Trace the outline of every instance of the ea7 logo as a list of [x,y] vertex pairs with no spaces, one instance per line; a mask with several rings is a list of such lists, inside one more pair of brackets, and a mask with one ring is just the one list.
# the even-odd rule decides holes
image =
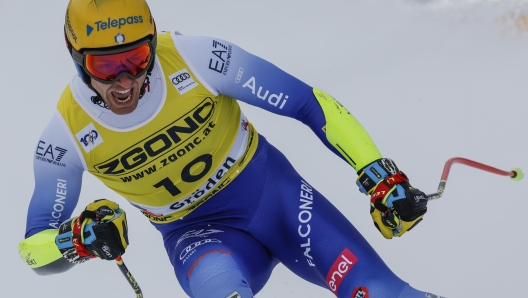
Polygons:
[[36,155],[41,156],[46,159],[49,159],[49,162],[55,161],[56,162],[60,162],[62,158],[63,158],[67,151],[66,149],[57,146],[56,145],[54,149],[52,144],[47,145],[44,141],[40,140],[36,150]]
[[103,142],[103,139],[100,133],[98,132],[93,123],[90,123],[84,128],[76,134],[76,137],[79,142],[86,153],[88,153]]
[[213,57],[209,60],[209,69],[225,75],[227,74],[231,62],[233,46],[231,45],[226,45],[221,42],[214,40],[212,45],[213,49],[211,53],[212,53]]

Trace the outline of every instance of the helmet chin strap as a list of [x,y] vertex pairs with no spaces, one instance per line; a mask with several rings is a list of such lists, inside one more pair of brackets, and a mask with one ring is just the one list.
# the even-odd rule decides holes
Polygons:
[[94,92],[96,93],[96,95],[91,97],[91,99],[92,103],[99,106],[109,110],[109,108],[105,101],[101,98],[103,98],[98,91],[97,92],[90,83],[85,84]]
[[[99,106],[109,110],[109,108],[105,101],[102,98],[101,94],[97,91],[93,87],[89,82],[88,84],[86,84],[92,91],[96,93],[96,96],[92,96],[91,99],[92,103]],[[141,88],[140,87],[139,99],[141,99],[147,91],[150,92],[150,80],[149,78],[151,74],[150,70],[148,73],[147,71],[147,77],[146,75],[145,80]]]
[[140,92],[139,99],[141,99],[147,91],[147,89],[149,93],[150,91],[150,81],[149,76],[150,78],[151,73],[149,70],[147,73],[147,77],[146,75],[145,80],[141,88],[140,87]]

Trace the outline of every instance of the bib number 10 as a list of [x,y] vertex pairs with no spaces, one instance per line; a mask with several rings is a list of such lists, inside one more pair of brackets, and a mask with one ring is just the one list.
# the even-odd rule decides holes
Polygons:
[[[184,182],[191,183],[196,182],[200,180],[205,177],[210,170],[212,166],[212,154],[205,154],[196,158],[188,164],[182,169],[181,176],[181,180]],[[181,191],[168,176],[152,186],[156,188],[164,188],[173,196],[181,195]],[[204,168],[198,173],[191,173],[192,168],[199,164]]]

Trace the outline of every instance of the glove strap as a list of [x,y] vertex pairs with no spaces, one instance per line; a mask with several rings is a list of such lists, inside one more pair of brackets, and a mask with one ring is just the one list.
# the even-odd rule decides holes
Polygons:
[[[409,181],[407,177],[402,173],[398,173],[398,174],[390,176],[379,182],[375,189],[371,195],[371,202],[375,204],[378,201],[383,204],[386,204],[386,200],[391,193],[396,189],[396,185],[400,183]],[[384,210],[379,208],[378,208],[380,210]]]
[[78,239],[74,242],[72,233],[74,225],[75,225],[78,219],[77,217],[74,217],[61,224],[58,229],[58,234],[56,237],[55,242],[59,250],[64,258],[70,262],[74,264],[79,264],[84,262],[94,257],[91,255],[85,256],[87,255],[81,256],[79,254],[77,248],[73,243],[79,243]]
[[84,227],[87,221],[84,217],[82,213],[75,221],[72,228],[72,242],[75,249],[79,257],[88,257],[92,258],[96,257],[92,255],[86,248],[83,243],[84,238],[82,234],[83,234]]
[[358,177],[356,183],[359,189],[363,194],[367,195],[371,194],[376,187],[379,182],[388,176],[395,175],[400,172],[395,163],[390,159],[386,158],[382,158],[375,161],[361,169],[358,173]]

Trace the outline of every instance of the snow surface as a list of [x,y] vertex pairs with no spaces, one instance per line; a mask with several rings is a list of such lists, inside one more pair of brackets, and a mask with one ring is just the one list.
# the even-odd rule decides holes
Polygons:
[[[428,193],[435,193],[445,161],[454,156],[466,157],[507,170],[517,166],[528,172],[526,154],[528,119],[526,113],[528,94],[528,50],[526,1],[416,1],[346,0],[180,1],[149,0],[159,30],[178,30],[189,35],[209,35],[229,40],[272,62],[308,83],[332,94],[362,122],[385,156],[393,158],[410,177],[412,184]],[[387,241],[372,227],[367,200],[354,186],[356,176],[352,169],[325,149],[306,127],[298,122],[243,105],[244,111],[260,132],[284,152],[307,180],[337,205],[362,233],[395,273],[415,287],[448,297],[520,297],[525,294],[528,260],[525,256],[527,239],[525,212],[528,178],[519,182],[459,165],[453,166],[444,195],[440,200],[431,202],[424,221],[404,237]],[[133,292],[114,263],[94,260],[76,267],[67,274],[44,277],[36,276],[18,257],[17,244],[23,238],[26,211],[33,188],[32,161],[34,146],[54,110],[56,101],[74,73],[72,62],[64,46],[62,26],[67,1],[10,1],[0,0],[1,73],[2,106],[0,122],[5,134],[1,143],[4,235],[0,252],[0,287],[3,297],[132,297]],[[115,200],[129,210],[131,245],[124,256],[125,262],[141,286],[146,297],[185,297],[174,276],[159,235],[141,215],[91,176],[86,176],[78,212],[90,201],[103,197]],[[278,265],[265,289],[256,297],[334,297],[330,291],[309,284]]]

